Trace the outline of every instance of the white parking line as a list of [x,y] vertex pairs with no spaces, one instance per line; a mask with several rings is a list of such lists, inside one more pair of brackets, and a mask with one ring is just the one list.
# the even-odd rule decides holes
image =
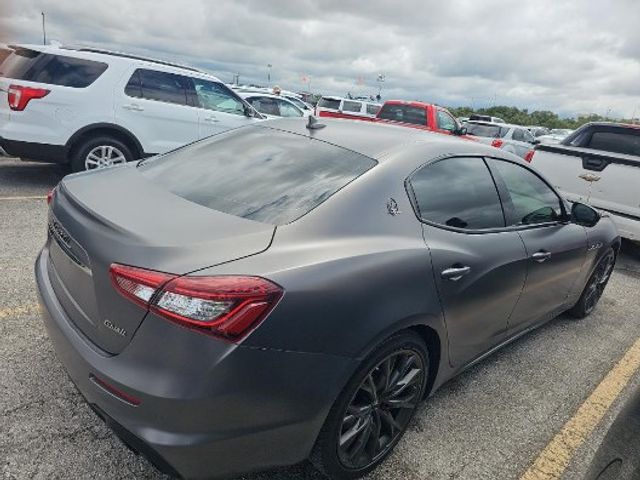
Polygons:
[[11,200],[43,200],[47,198],[47,196],[45,195],[37,195],[32,196],[22,196],[4,197],[0,197],[0,201]]

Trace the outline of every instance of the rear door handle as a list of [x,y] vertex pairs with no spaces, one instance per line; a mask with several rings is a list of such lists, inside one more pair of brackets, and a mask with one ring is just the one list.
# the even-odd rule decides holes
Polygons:
[[471,269],[469,266],[462,266],[460,267],[451,267],[442,271],[441,274],[441,278],[453,281],[457,281],[469,273],[470,273]]
[[537,262],[541,263],[545,261],[551,257],[551,253],[547,251],[540,251],[535,253],[530,257]]
[[211,115],[209,116],[204,118],[204,121],[210,123],[216,123],[220,121],[215,116]]
[[140,112],[144,111],[144,108],[143,108],[136,104],[126,104],[128,105],[123,105],[122,108],[126,110]]

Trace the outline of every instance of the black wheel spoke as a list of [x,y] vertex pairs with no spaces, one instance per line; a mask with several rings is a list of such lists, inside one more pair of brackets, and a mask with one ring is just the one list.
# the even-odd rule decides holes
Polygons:
[[413,350],[400,350],[390,354],[371,369],[361,382],[344,414],[338,440],[338,452],[340,460],[347,468],[360,469],[373,463],[388,451],[404,431],[420,399],[426,375],[423,359]]

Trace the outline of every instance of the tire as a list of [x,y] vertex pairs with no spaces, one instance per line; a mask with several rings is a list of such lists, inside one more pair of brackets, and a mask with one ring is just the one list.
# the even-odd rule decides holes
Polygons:
[[327,477],[338,480],[359,478],[371,471],[384,461],[404,434],[424,394],[429,374],[429,356],[427,347],[421,337],[412,331],[403,331],[387,339],[361,364],[335,402],[318,437],[310,458],[311,463]]
[[92,137],[83,141],[74,151],[71,161],[71,168],[73,172],[77,172],[99,168],[103,168],[132,161],[134,156],[130,148],[121,141],[113,137],[105,135],[101,135],[96,137]]
[[588,280],[578,301],[567,313],[575,318],[581,319],[586,317],[591,314],[597,305],[602,294],[609,280],[615,264],[616,257],[613,248],[609,247],[606,252],[598,263]]

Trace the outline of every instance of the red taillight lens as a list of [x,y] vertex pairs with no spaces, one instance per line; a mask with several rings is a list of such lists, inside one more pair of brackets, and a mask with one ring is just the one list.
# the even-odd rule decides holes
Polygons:
[[112,264],[110,268],[110,273],[113,285],[121,294],[136,303],[146,308],[156,291],[171,279],[175,278],[175,275],[122,265],[116,264]]
[[11,109],[17,111],[23,111],[31,100],[43,98],[50,93],[50,90],[16,85],[10,85],[8,91],[8,104]]
[[243,276],[183,277],[115,264],[111,266],[112,279],[116,289],[126,297],[165,318],[218,335],[234,340],[241,338],[266,317],[284,294],[281,287],[261,277]]
[[525,161],[529,163],[531,163],[535,153],[535,150],[529,150],[526,154],[524,158]]
[[54,188],[49,191],[46,196],[47,204],[51,204],[51,203],[53,200],[55,194],[56,188],[55,186]]
[[500,139],[494,139],[490,145],[496,148],[501,148],[504,143],[504,141]]

